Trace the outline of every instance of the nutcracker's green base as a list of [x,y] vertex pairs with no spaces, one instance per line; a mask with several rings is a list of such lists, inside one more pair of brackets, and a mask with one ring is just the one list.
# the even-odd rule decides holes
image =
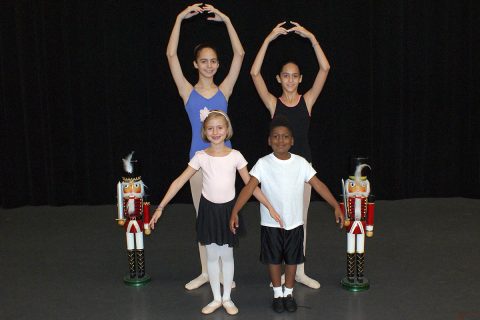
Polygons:
[[345,277],[341,280],[341,284],[344,289],[354,292],[365,291],[369,289],[369,283],[368,279],[364,277],[362,282],[357,282],[359,281],[355,278],[353,282],[350,282],[347,277]]
[[151,277],[147,274],[146,274],[141,278],[130,278],[130,274],[128,272],[124,277],[123,279],[125,284],[129,286],[138,287],[146,285],[147,283],[151,281]]

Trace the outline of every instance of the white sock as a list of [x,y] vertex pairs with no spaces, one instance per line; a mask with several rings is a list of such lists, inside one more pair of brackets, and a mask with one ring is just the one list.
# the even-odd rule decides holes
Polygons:
[[221,301],[220,283],[219,278],[220,269],[218,260],[220,256],[220,247],[215,244],[205,245],[207,253],[207,267],[208,275],[213,296],[214,300]]
[[288,288],[285,286],[284,290],[283,297],[287,297],[288,295],[292,295],[293,297],[293,288]]
[[283,291],[281,286],[279,287],[273,287],[274,294],[274,298],[284,297],[283,296]]

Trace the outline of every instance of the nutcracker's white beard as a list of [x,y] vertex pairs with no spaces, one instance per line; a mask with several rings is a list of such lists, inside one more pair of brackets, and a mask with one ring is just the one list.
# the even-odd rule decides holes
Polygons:
[[123,196],[126,199],[128,199],[127,205],[126,205],[128,213],[131,214],[135,212],[135,199],[138,199],[143,197],[144,193],[142,192],[138,193],[124,193]]
[[133,214],[135,211],[135,200],[134,198],[130,198],[127,203],[127,209],[129,214]]

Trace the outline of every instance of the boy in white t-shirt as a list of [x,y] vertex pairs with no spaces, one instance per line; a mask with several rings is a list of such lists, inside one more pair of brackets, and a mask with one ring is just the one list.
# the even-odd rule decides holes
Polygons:
[[[252,195],[256,187],[261,183],[261,189],[280,217],[272,217],[267,209],[261,204],[261,248],[260,259],[262,263],[267,264],[274,292],[272,307],[274,311],[279,312],[287,311],[294,312],[297,308],[293,295],[293,289],[297,264],[304,262],[303,240],[304,235],[303,226],[303,191],[305,183],[309,183],[318,194],[334,208],[336,221],[342,229],[344,218],[338,204],[326,185],[315,176],[316,172],[304,158],[288,152],[294,141],[293,133],[286,119],[277,117],[272,120],[268,142],[274,152],[259,159],[250,172],[251,178],[247,185],[242,189],[234,206],[230,220],[230,228],[234,234],[238,225],[238,213]],[[282,263],[285,263],[285,290],[282,292],[281,279],[281,271]]]

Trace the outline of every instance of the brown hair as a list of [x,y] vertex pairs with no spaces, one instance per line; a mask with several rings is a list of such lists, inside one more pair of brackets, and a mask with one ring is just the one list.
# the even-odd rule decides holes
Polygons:
[[197,60],[200,53],[203,49],[208,48],[213,50],[217,56],[217,61],[218,59],[218,54],[216,48],[210,44],[206,43],[200,43],[202,44],[198,44],[194,49],[194,61],[196,61]]

